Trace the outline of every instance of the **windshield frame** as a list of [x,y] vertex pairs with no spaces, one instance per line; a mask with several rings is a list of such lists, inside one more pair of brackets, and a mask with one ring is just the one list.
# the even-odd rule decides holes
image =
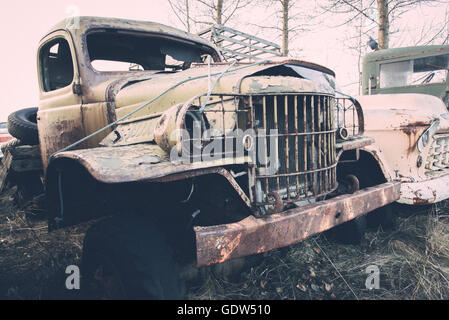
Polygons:
[[[404,88],[413,88],[431,86],[447,86],[449,83],[449,53],[444,53],[442,54],[436,54],[425,56],[415,57],[411,57],[408,59],[395,59],[392,61],[385,60],[378,63],[377,74],[378,72],[378,86],[377,90],[386,90]],[[441,56],[447,56],[448,66],[446,67],[443,66],[439,69],[424,71],[425,72],[430,75],[430,74],[440,70],[446,70],[446,76],[444,81],[424,83],[411,83],[403,85],[382,85],[382,66],[390,64],[404,63],[409,62],[414,63],[415,60],[419,60],[424,59],[440,57]],[[414,64],[411,64],[411,70],[412,68],[411,74],[418,73],[414,71]],[[424,77],[420,80],[423,80],[427,77]],[[405,74],[407,71],[404,71]]]
[[88,36],[95,33],[110,32],[121,32],[119,33],[145,37],[159,39],[163,39],[198,48],[201,51],[203,51],[211,56],[214,62],[221,62],[221,58],[216,49],[212,46],[208,46],[202,43],[197,42],[193,40],[178,37],[171,35],[154,32],[149,32],[134,30],[129,30],[124,28],[120,29],[114,28],[96,27],[87,30],[82,36],[83,50],[83,54],[85,58],[87,68],[95,74],[112,75],[125,75],[149,73],[162,72],[170,72],[172,71],[158,70],[153,70],[149,69],[145,70],[131,70],[125,71],[121,70],[115,71],[114,70],[106,71],[97,70],[91,63],[96,60],[91,60],[88,44]]

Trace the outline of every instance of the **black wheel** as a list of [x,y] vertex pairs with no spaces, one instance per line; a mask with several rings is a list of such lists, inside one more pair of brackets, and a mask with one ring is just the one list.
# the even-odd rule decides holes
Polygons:
[[[360,244],[364,237],[367,227],[367,219],[366,215],[363,215],[339,225],[328,231],[328,235],[332,239],[339,243],[346,244]],[[342,182],[348,185],[345,188],[346,192],[353,193],[360,189],[361,182],[357,176],[351,173],[346,175]]]
[[166,243],[164,234],[146,217],[130,215],[112,217],[97,223],[88,230],[85,236],[82,260],[82,287],[88,299],[168,299],[172,300],[183,299],[185,295],[184,283],[179,279],[179,269],[170,246]]
[[380,227],[384,230],[394,230],[397,225],[397,216],[393,209],[393,204],[390,204],[383,207],[377,209],[367,214],[367,224],[369,228],[376,228]]
[[[376,228],[380,226],[385,230],[395,228],[396,224],[396,216],[394,212],[392,204],[377,209],[365,215],[345,223],[330,230],[329,235],[338,242],[355,244],[359,243],[363,238],[367,228]],[[385,178],[380,168],[375,160],[367,157],[366,153],[361,153],[358,165],[350,163],[341,165],[338,169],[338,175],[341,177],[355,177],[358,182],[358,188],[361,189],[378,185],[386,182]],[[348,192],[354,192],[356,189],[352,189]],[[351,185],[357,185],[353,183]]]
[[339,243],[344,244],[351,244],[356,245],[360,244],[364,237],[367,227],[367,216],[363,215],[342,224],[330,230],[329,230],[328,234],[330,238]]
[[36,118],[37,114],[38,108],[25,108],[17,111],[9,115],[8,120],[8,130],[11,135],[19,140],[25,144],[34,145],[39,144],[37,122]]
[[[389,204],[379,208],[367,214],[367,224],[368,228],[373,228],[373,229],[381,227],[384,230],[395,230],[397,223],[397,217],[393,209],[393,204]],[[380,181],[369,175],[365,175],[363,182],[363,188],[376,185],[385,181]]]

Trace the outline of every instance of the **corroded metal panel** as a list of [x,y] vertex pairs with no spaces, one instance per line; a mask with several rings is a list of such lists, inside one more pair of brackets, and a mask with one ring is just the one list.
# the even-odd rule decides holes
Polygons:
[[242,164],[248,161],[245,157],[237,158],[220,159],[215,161],[206,161],[182,164],[178,164],[170,161],[166,152],[162,150],[159,146],[152,144],[138,144],[138,145],[115,147],[101,147],[89,149],[62,152],[54,156],[54,161],[63,158],[71,159],[76,161],[83,165],[96,180],[106,183],[121,183],[153,180],[175,174],[208,168],[237,164]]
[[395,201],[399,198],[400,188],[400,182],[389,182],[378,186],[364,189],[357,192],[293,209],[280,213],[258,218],[251,216],[237,223],[207,227],[195,227],[197,252],[197,265],[201,266],[223,262],[227,260],[264,252],[293,244],[313,235],[327,230],[333,227]]
[[[432,171],[436,171],[438,176],[448,175],[446,171],[441,171],[445,166],[447,151],[442,140],[449,133],[449,119],[445,105],[440,99],[429,95],[417,94],[384,94],[379,95],[356,97],[363,109],[365,117],[365,135],[374,138],[375,142],[363,148],[373,155],[378,162],[387,180],[400,179],[405,185],[399,202],[411,204],[431,203],[442,200],[443,191],[438,197],[433,197],[433,191],[443,187],[437,180],[433,180]],[[418,141],[432,124],[436,125],[435,135],[429,137],[429,143],[422,150],[418,150]],[[424,192],[416,192],[420,190]]]
[[[40,110],[37,115],[37,121],[39,136],[39,142],[44,170],[46,170],[50,156],[54,153],[72,143],[83,138],[86,134],[84,128],[81,107],[80,105],[76,105],[72,106],[64,107],[64,112],[56,108],[45,110]],[[79,146],[79,148],[86,148],[88,144],[84,143]]]

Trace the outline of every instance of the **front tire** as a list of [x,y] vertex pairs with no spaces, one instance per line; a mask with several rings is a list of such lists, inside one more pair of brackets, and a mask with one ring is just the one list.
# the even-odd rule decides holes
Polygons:
[[350,221],[344,223],[330,230],[330,236],[336,241],[341,244],[345,244],[358,245],[361,243],[364,238],[366,232],[367,226],[367,219],[366,215],[362,215]]
[[164,235],[148,217],[133,215],[116,216],[100,221],[89,229],[84,240],[84,244],[82,260],[82,287],[89,299],[152,299],[159,300],[168,299],[172,300],[183,299],[185,295],[185,287],[179,276],[179,269],[170,246],[166,243]]

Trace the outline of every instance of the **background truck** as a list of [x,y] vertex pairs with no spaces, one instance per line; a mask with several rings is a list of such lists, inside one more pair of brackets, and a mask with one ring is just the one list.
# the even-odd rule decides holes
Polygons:
[[[79,28],[67,28],[64,22],[57,25],[41,40],[37,53],[40,100],[36,121],[47,203],[50,231],[99,218],[85,236],[81,270],[84,287],[96,297],[157,298],[183,298],[183,271],[192,263],[197,267],[220,263],[290,245],[320,232],[342,225],[344,235],[362,236],[364,214],[398,200],[400,186],[398,182],[374,182],[360,164],[358,150],[372,143],[374,139],[364,136],[364,116],[358,101],[352,98],[337,98],[335,94],[335,74],[325,67],[296,59],[280,57],[261,60],[254,54],[252,62],[223,62],[220,50],[204,38],[156,23],[93,17],[79,17]],[[31,133],[18,129],[17,139],[32,142]],[[251,43],[250,53],[261,44]]]
[[375,143],[362,149],[362,153],[366,152],[376,158],[382,170],[382,175],[388,181],[398,179],[402,180],[400,203],[411,204],[431,204],[449,198],[449,71],[449,45],[443,46],[423,46],[387,49],[373,52],[366,55],[363,61],[362,87],[364,96],[356,98],[361,103],[365,117],[365,133],[375,139]]

